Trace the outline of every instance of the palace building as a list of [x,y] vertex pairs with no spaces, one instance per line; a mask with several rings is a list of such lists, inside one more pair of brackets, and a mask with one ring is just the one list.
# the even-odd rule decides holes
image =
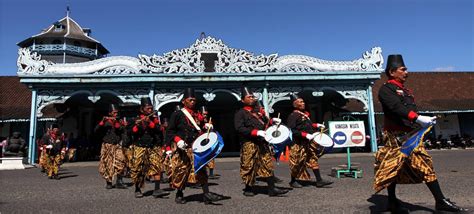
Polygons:
[[[31,111],[28,118],[22,118],[24,123],[28,123],[29,161],[33,162],[36,152],[34,148],[35,139],[40,138],[51,121],[56,120],[64,133],[86,140],[90,148],[100,149],[100,141],[95,136],[93,130],[95,126],[106,112],[108,104],[112,103],[120,105],[120,116],[130,120],[138,114],[139,105],[141,97],[150,97],[162,120],[166,120],[180,103],[183,90],[188,87],[192,87],[196,90],[198,98],[198,106],[206,105],[213,120],[215,129],[221,133],[225,143],[223,155],[238,155],[240,147],[233,125],[233,116],[236,110],[240,108],[240,87],[245,86],[250,87],[256,94],[267,113],[273,117],[280,115],[284,122],[292,109],[289,99],[289,93],[300,93],[305,99],[314,121],[327,124],[328,121],[354,119],[365,121],[366,134],[371,136],[365,151],[376,151],[377,129],[382,126],[375,121],[381,121],[379,104],[374,105],[374,85],[380,87],[383,74],[384,60],[381,47],[374,47],[362,53],[362,58],[354,57],[353,61],[330,61],[302,55],[256,55],[246,50],[232,48],[218,38],[202,35],[189,46],[162,54],[130,56],[106,56],[109,52],[100,42],[91,37],[91,30],[82,27],[68,15],[38,34],[18,43],[18,77],[20,82],[26,86],[31,99],[27,106]],[[472,115],[474,103],[470,103],[463,111]],[[15,122],[15,118],[7,118],[0,114],[0,121]],[[473,74],[462,74],[472,80]],[[457,112],[450,110],[444,110],[431,113],[442,113],[446,111]],[[429,106],[425,112],[431,112]]]

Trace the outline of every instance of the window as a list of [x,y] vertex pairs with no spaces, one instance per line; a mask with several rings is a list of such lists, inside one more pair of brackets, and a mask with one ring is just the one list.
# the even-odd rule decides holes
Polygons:
[[55,23],[54,26],[54,32],[62,32],[65,28],[65,26],[60,23]]

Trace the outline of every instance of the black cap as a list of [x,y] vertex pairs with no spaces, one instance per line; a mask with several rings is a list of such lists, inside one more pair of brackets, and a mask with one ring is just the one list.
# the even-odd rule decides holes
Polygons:
[[246,87],[242,87],[241,92],[241,97],[242,99],[246,97],[245,96],[249,95],[253,95],[253,91],[252,91],[248,88]]
[[114,104],[110,104],[109,107],[109,112],[116,111],[118,111],[118,109],[116,105]]
[[196,97],[195,94],[194,89],[190,88],[186,88],[184,92],[183,100],[184,99],[186,99],[191,97],[195,98]]
[[141,107],[143,107],[147,105],[151,105],[151,106],[153,105],[149,97],[142,97],[141,100]]
[[301,97],[296,94],[292,93],[289,95],[290,99],[291,104],[292,103],[298,99],[302,98],[301,99],[303,98]]
[[388,77],[389,76],[390,69],[391,70],[395,68],[402,67],[406,67],[403,60],[402,55],[398,54],[393,54],[395,55],[389,55],[387,61],[387,63],[385,71]]

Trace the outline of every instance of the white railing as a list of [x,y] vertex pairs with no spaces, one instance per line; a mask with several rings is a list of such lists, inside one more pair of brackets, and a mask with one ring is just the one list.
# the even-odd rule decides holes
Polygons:
[[39,52],[45,51],[49,51],[53,52],[58,51],[64,51],[73,52],[88,56],[97,56],[96,51],[96,49],[87,48],[74,46],[73,45],[55,44],[40,44],[42,45],[38,45],[30,46],[30,50],[35,51],[41,51]]

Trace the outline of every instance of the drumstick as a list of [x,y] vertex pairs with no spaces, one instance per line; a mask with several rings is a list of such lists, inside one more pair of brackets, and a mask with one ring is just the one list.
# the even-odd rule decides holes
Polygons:
[[[322,128],[320,131],[320,141],[322,138],[322,134],[325,128]],[[324,121],[322,124],[324,125]]]
[[[279,127],[281,123],[278,124],[276,129],[278,130]],[[277,118],[279,119],[280,118],[280,114],[279,112]]]
[[[207,132],[206,140],[210,139],[209,138],[210,131],[211,127],[209,125]],[[209,121],[208,123],[211,124],[212,122],[212,116],[211,118],[210,116]]]

